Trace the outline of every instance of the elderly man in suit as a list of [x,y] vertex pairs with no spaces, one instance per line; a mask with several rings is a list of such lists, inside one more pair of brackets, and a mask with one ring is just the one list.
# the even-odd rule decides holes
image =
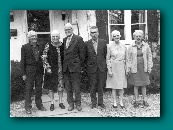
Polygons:
[[21,51],[21,68],[23,76],[21,77],[26,81],[25,96],[25,109],[27,114],[31,114],[31,109],[32,107],[31,102],[32,104],[31,98],[31,94],[32,88],[34,85],[35,82],[35,90],[36,88],[35,99],[36,106],[39,110],[43,111],[47,111],[46,110],[43,106],[41,97],[42,95],[42,91],[43,73],[43,65],[41,57],[43,49],[42,45],[37,42],[37,35],[35,31],[29,31],[28,33],[29,43],[26,44],[22,46]]
[[85,55],[86,55],[85,61],[86,61],[88,75],[89,79],[90,89],[90,93],[92,105],[92,109],[95,108],[96,108],[97,103],[96,90],[98,93],[98,106],[102,107],[100,108],[105,108],[105,106],[103,103],[103,87],[104,87],[106,82],[107,68],[106,62],[107,46],[106,41],[102,39],[99,39],[98,36],[99,34],[98,29],[96,26],[92,26],[90,29],[90,34],[92,39],[86,42],[85,43],[86,51]]
[[[84,45],[83,38],[74,34],[73,33],[73,28],[71,24],[69,23],[68,22],[65,26],[65,30],[66,36],[63,40],[64,50],[64,55],[63,68],[65,83],[66,90],[67,92],[67,101],[69,105],[68,110],[68,111],[72,111],[74,108],[74,104],[75,104],[78,111],[82,111],[81,104],[80,86],[81,84],[81,67],[83,63],[84,59],[84,53],[83,48],[84,50]],[[74,91],[75,98],[73,98],[73,93]]]

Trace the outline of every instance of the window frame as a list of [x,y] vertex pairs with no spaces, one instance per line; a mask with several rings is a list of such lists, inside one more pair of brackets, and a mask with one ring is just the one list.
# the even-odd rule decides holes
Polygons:
[[[110,34],[111,36],[111,32],[110,32],[111,30],[111,26],[114,25],[116,26],[120,25],[124,25],[124,35],[129,35],[127,34],[131,34],[131,41],[133,39],[133,35],[130,33],[132,32],[126,32],[126,29],[127,25],[131,25],[129,26],[136,25],[145,25],[145,30],[144,39],[148,39],[148,32],[147,17],[147,10],[144,10],[145,18],[145,22],[141,23],[133,23],[132,24],[131,19],[127,22],[125,22],[126,12],[124,9],[124,24],[112,24],[109,22],[110,20],[110,14],[109,16],[110,11],[108,10],[107,9],[108,14],[108,31],[109,43],[112,42],[111,38]],[[125,36],[125,40],[122,41],[126,41],[127,40],[126,37],[127,36]],[[131,13],[132,15],[132,12]],[[130,29],[131,31],[131,28]]]

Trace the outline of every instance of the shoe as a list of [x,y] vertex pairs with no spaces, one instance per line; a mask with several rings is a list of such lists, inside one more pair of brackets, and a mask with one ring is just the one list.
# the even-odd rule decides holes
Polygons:
[[61,104],[60,102],[59,106],[61,109],[65,109],[65,107],[62,102]]
[[72,111],[74,109],[74,105],[75,104],[71,105],[68,107],[68,111]]
[[120,104],[121,109],[124,109],[125,107],[126,106],[121,106]]
[[103,104],[99,104],[97,105],[104,109],[107,107]]
[[26,114],[32,114],[31,110],[29,108],[27,111],[26,109]]
[[96,108],[96,105],[92,105],[91,107],[92,109]]
[[36,107],[39,109],[37,110],[46,111],[46,107],[45,109],[42,105],[41,107]]
[[149,107],[148,106],[150,105],[146,102],[148,101],[143,101],[143,106]]
[[76,109],[79,111],[83,110],[82,109],[82,107],[80,106],[76,106]]
[[136,108],[139,107],[139,104],[136,100],[133,105],[135,109]]
[[113,108],[117,108],[117,106],[112,105]]
[[54,109],[54,104],[51,104],[50,109],[50,111],[53,111]]

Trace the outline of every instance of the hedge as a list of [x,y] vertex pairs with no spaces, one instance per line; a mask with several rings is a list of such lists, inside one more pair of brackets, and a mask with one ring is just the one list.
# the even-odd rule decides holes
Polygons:
[[24,97],[25,82],[22,80],[22,76],[20,66],[20,62],[16,61],[13,61],[12,59],[11,64],[11,87],[10,91],[11,89],[10,94],[11,98],[11,102],[14,101],[23,99]]

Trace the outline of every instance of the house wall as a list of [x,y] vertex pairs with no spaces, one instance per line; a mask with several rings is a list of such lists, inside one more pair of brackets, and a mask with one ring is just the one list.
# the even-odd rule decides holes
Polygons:
[[[65,36],[66,36],[64,31],[64,27],[67,22],[68,22],[72,23],[74,30],[74,34],[78,35],[78,34],[83,37],[84,41],[86,41],[90,39],[89,28],[94,25],[96,25],[96,21],[95,12],[94,10],[71,10],[73,11],[68,10],[64,11],[66,12],[66,16],[65,20],[62,20],[62,15],[61,10],[50,10],[50,17],[51,31],[54,30],[58,30],[60,32],[61,38],[61,42]],[[79,26],[79,31],[78,33],[78,28]],[[78,22],[78,25],[77,24]]]
[[21,49],[22,45],[26,43],[26,18],[25,18],[26,16],[25,15],[26,11],[20,10],[17,10],[13,11],[14,22],[10,22],[10,29],[17,29],[17,36],[13,37],[11,37],[10,42],[10,59],[12,60],[16,60],[20,61],[21,57]]

